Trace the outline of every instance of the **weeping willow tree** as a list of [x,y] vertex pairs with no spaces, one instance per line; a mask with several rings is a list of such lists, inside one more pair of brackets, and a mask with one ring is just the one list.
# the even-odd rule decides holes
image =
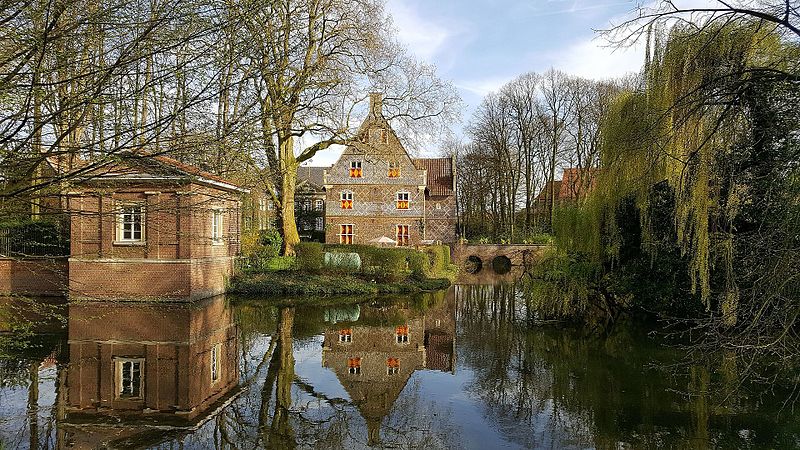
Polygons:
[[[797,140],[799,120],[795,122],[798,86],[796,71],[798,59],[797,45],[782,39],[773,26],[744,20],[702,25],[677,25],[668,32],[651,32],[648,38],[648,52],[640,89],[621,94],[610,108],[602,127],[602,170],[597,188],[583,205],[561,208],[553,225],[560,247],[583,253],[611,270],[618,261],[622,242],[618,212],[624,202],[634,202],[641,228],[641,249],[655,263],[659,255],[652,217],[656,209],[654,187],[666,185],[672,198],[669,203],[673,244],[681,251],[691,284],[691,290],[724,326],[733,327],[742,316],[739,307],[744,279],[750,296],[764,296],[771,288],[790,289],[797,274],[787,273],[786,266],[761,264],[744,243],[752,241],[753,231],[764,229],[766,217],[775,217],[774,227],[796,216],[798,197],[791,194],[797,175]],[[772,250],[798,248],[791,241],[792,230],[786,229]],[[766,281],[783,271],[784,283],[770,285]],[[763,312],[752,312],[750,319]],[[748,254],[750,267],[744,266]],[[761,167],[767,159],[769,168]]]

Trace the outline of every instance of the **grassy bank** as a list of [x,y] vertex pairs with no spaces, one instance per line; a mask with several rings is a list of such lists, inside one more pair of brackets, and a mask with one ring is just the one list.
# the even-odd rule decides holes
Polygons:
[[312,296],[318,297],[387,294],[403,294],[437,290],[449,287],[457,273],[456,267],[450,263],[449,246],[431,246],[419,250],[404,248],[379,248],[357,245],[324,245],[313,243],[301,243],[296,247],[297,257],[275,257],[265,261],[257,261],[242,270],[231,281],[228,292],[239,295],[265,297]]

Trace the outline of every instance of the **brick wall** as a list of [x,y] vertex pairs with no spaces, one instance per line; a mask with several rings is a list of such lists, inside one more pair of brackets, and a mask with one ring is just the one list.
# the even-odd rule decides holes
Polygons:
[[224,293],[227,279],[232,275],[235,257],[220,257],[218,258],[199,258],[180,260],[112,259],[70,259],[69,294],[74,298],[138,300],[139,299],[176,300],[196,300]]
[[0,258],[0,294],[10,294],[44,296],[60,296],[66,293],[68,283],[67,278],[67,259],[27,258]]
[[[226,281],[232,274],[234,257],[239,253],[240,227],[240,205],[237,197],[231,193],[194,184],[179,183],[155,186],[151,185],[129,185],[102,190],[96,189],[74,192],[70,194],[71,248],[69,290],[71,296],[81,298],[193,300],[223,293]],[[136,202],[144,206],[144,238],[139,242],[122,242],[118,235],[119,209],[122,204]],[[222,211],[222,240],[212,240],[212,224],[215,211]]]

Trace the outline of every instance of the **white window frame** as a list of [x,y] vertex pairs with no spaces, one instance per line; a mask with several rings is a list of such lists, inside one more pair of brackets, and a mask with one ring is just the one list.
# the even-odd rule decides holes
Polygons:
[[396,343],[399,344],[409,344],[410,327],[407,325],[403,326],[401,326],[405,328],[405,334],[397,332],[397,328],[401,328],[400,327],[396,327],[396,333],[395,332]]
[[316,217],[315,221],[315,225],[314,229],[317,231],[323,230],[324,228],[324,217],[318,216],[320,217]]
[[[339,243],[342,244],[347,244],[345,243],[343,238],[346,236],[350,236],[350,244],[354,243],[355,229],[354,224],[340,224],[339,227],[339,234],[338,232],[339,239]],[[350,227],[350,233],[346,234],[342,232],[343,228],[341,227]]]
[[[342,343],[351,343],[352,341],[352,329],[344,329],[339,331],[339,342]],[[348,333],[344,333],[344,331],[351,331]]]
[[220,208],[212,208],[211,223],[211,235],[212,245],[224,245],[224,210]]
[[[145,359],[141,358],[113,357],[115,376],[115,399],[134,400],[143,400],[145,393]],[[122,392],[123,388],[123,367],[125,363],[131,363],[131,371],[136,363],[139,365],[139,390],[138,395],[126,395]],[[131,383],[133,383],[133,375],[131,372]]]
[[[387,358],[387,375],[394,375],[399,373],[399,371],[400,365],[399,367],[400,362],[399,358]],[[397,366],[390,366],[389,364],[391,359],[395,359],[397,362]]]
[[[144,201],[129,201],[127,202],[119,202],[116,207],[117,211],[116,230],[115,243],[126,244],[143,244],[146,239],[146,210]],[[126,208],[139,208],[139,214],[131,212],[132,220],[129,222],[125,222]],[[136,221],[132,219],[137,215],[139,216],[139,223],[140,227],[139,238],[134,238],[135,231],[134,228]],[[125,227],[126,223],[131,223],[130,237],[125,238]]]
[[221,373],[219,361],[222,346],[221,343],[217,343],[211,348],[210,361],[210,372],[211,384],[214,384],[220,380],[220,373]]
[[[355,358],[348,358],[348,373],[351,375],[361,375],[361,369],[363,358],[357,357],[353,357]],[[350,367],[350,359],[357,359],[358,361],[358,365],[353,367]]]
[[[410,209],[411,205],[410,206],[411,200],[411,193],[407,191],[398,191],[395,196],[395,205],[397,210],[406,210]],[[407,202],[406,208],[400,208],[400,202],[403,201]]]
[[324,205],[324,201],[320,199],[316,199],[314,203],[315,212],[316,211],[323,211]]
[[[354,205],[354,196],[352,191],[344,191],[340,192],[340,208],[343,209],[353,209]],[[351,203],[351,207],[349,208],[344,208],[341,203],[345,201],[350,201]]]
[[[350,167],[348,173],[351,179],[352,178],[363,178],[363,161],[361,160],[351,160],[350,163]],[[352,174],[354,169],[358,169],[359,176],[353,176]]]

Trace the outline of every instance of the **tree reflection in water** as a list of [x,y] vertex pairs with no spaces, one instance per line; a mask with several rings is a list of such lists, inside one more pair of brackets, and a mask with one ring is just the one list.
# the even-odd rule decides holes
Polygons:
[[[68,336],[52,327],[45,332],[32,327],[25,343],[1,345],[0,440],[6,447],[245,448],[435,448],[786,448],[796,446],[800,432],[791,411],[781,409],[782,388],[776,384],[776,397],[751,397],[737,381],[737,361],[723,353],[691,367],[676,365],[685,354],[663,345],[632,327],[619,326],[603,337],[567,328],[534,327],[536,313],[513,285],[479,286],[459,285],[445,292],[383,300],[347,306],[273,306],[263,301],[231,303],[222,297],[189,305],[117,304],[90,303],[70,306]],[[113,356],[144,360],[143,400],[119,399],[114,396]],[[221,360],[221,380],[215,382],[208,365]]]

